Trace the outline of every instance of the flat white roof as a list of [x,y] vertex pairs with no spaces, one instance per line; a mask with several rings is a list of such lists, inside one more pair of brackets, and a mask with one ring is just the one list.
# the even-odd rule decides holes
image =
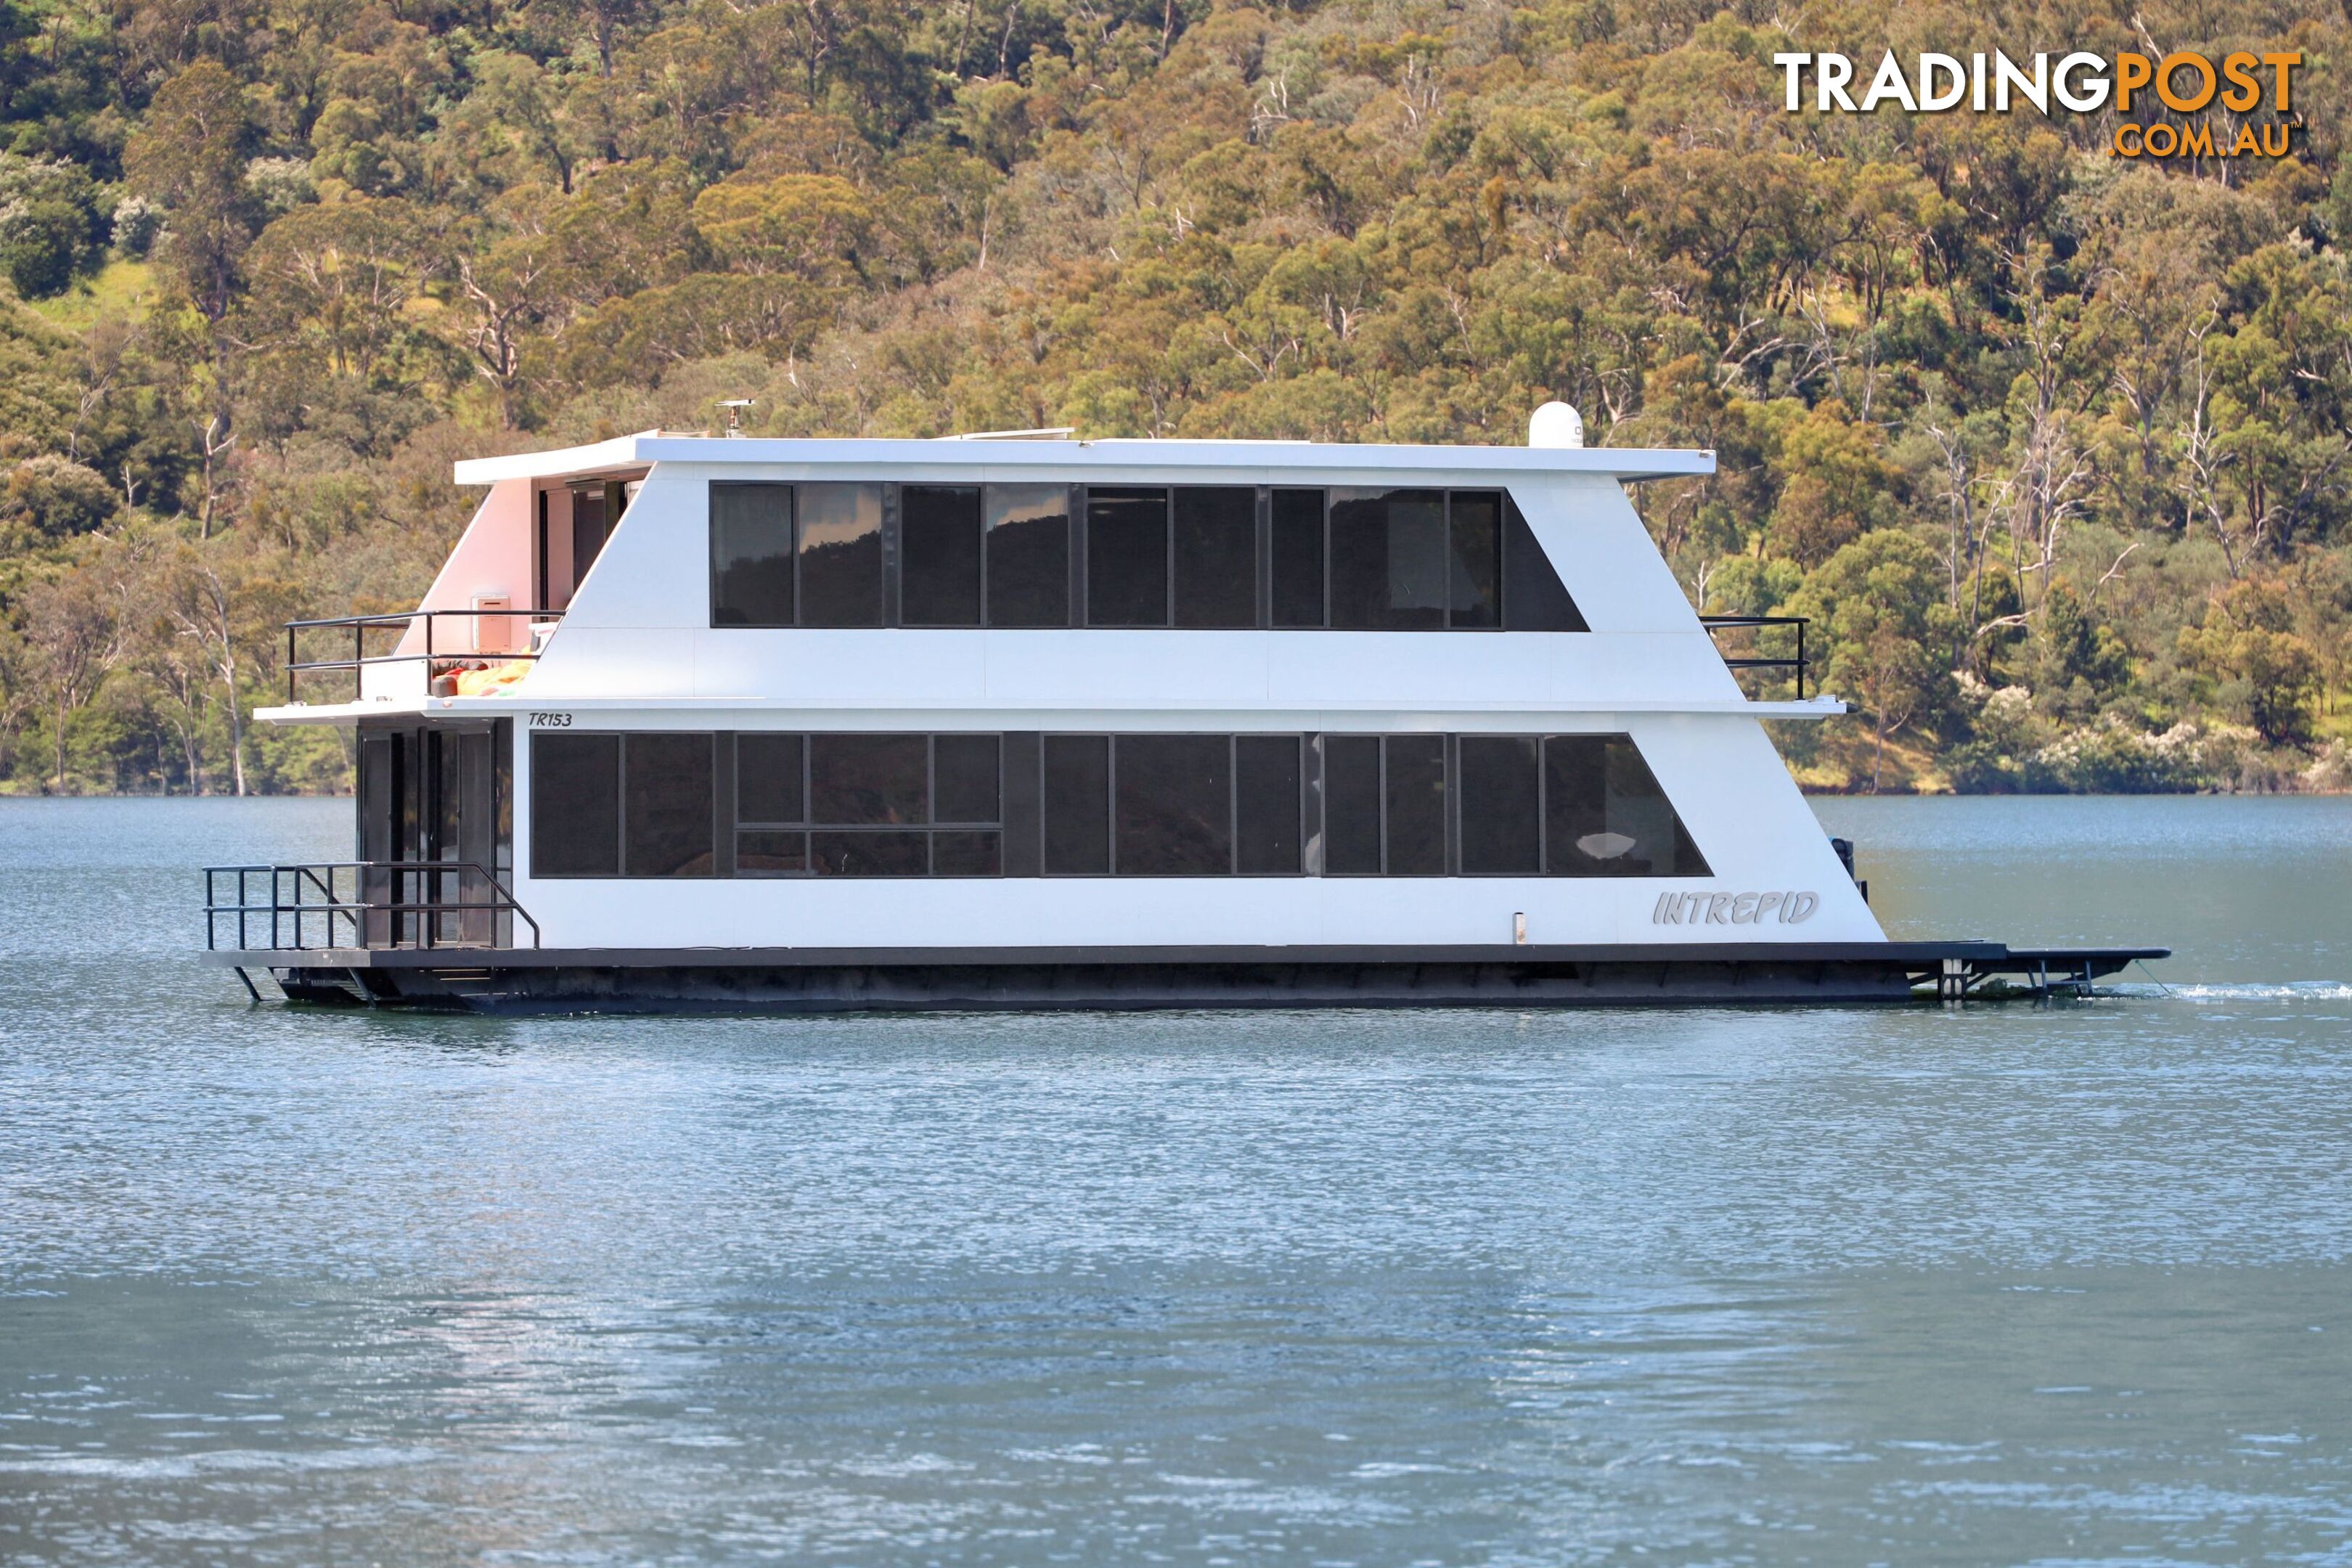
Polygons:
[[1199,440],[767,439],[677,436],[646,432],[580,447],[459,461],[455,466],[455,482],[465,485],[586,475],[665,463],[718,466],[851,467],[870,474],[919,469],[945,470],[1062,468],[1081,479],[1088,471],[1150,469],[1348,470],[1391,473],[1487,471],[1501,474],[1589,474],[1633,480],[1713,473],[1717,457],[1711,449],[1588,448]]

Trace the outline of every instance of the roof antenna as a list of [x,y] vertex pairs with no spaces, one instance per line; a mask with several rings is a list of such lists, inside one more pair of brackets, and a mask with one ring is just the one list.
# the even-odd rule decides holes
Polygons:
[[744,438],[740,425],[740,411],[752,405],[756,400],[749,398],[720,400],[719,405],[727,410],[727,425],[724,434],[727,438]]

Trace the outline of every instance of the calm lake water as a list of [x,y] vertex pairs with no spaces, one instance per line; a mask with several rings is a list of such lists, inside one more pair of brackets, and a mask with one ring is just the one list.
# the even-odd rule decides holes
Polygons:
[[2352,1557],[2352,801],[2173,799],[1824,802],[1895,932],[2175,945],[2162,980],[2094,1003],[1853,1011],[498,1021],[248,1008],[231,977],[193,963],[199,864],[346,853],[348,802],[0,802],[0,1560],[12,1563],[2249,1563]]

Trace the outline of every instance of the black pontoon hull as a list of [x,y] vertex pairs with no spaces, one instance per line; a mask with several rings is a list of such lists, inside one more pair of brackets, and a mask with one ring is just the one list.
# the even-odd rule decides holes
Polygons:
[[760,1012],[797,1013],[1435,1006],[1537,1007],[1656,1005],[1814,1005],[2080,992],[2136,961],[2167,956],[2167,949],[2012,950],[1994,942],[1596,946],[1592,947],[999,950],[497,950],[467,948],[226,952],[206,956],[247,973],[267,971],[290,1000],[327,1004],[430,1007],[490,1012]]

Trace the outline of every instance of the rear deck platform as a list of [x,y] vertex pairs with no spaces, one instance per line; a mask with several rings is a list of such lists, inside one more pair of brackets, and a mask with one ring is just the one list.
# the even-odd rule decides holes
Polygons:
[[772,949],[652,950],[430,948],[221,950],[205,956],[247,976],[266,971],[289,1000],[327,1005],[420,1007],[482,1012],[871,1012],[1432,1006],[1553,1007],[1595,1005],[1769,1005],[2089,994],[2095,983],[2137,962],[2169,956],[2165,948],[2012,949],[1996,942],[1558,946],[876,950]]

